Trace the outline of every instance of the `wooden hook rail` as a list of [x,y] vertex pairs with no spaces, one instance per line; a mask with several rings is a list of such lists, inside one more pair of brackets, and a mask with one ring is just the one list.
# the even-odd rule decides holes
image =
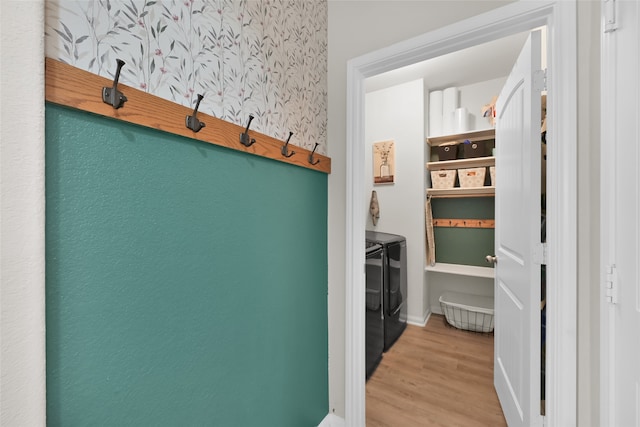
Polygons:
[[495,228],[495,220],[491,219],[433,219],[433,226],[436,227],[461,228]]
[[[104,87],[115,83],[105,78],[50,58],[45,59],[45,97],[46,101],[170,133],[186,137],[208,143],[326,173],[331,173],[331,159],[327,157],[296,146],[295,154],[288,157],[281,154],[283,141],[251,130],[251,139],[256,141],[246,146],[240,143],[238,136],[249,130],[198,111],[198,120],[207,124],[196,132],[185,126],[185,117],[195,115],[192,109],[122,84],[118,85],[118,89],[126,96],[126,104],[117,109],[103,101],[101,95]],[[309,157],[313,154],[315,161],[310,163]]]

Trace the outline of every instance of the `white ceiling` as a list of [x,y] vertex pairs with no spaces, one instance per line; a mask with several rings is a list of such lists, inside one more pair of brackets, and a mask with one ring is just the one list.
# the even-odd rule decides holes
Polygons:
[[511,70],[525,42],[529,32],[519,34],[448,54],[365,79],[366,93],[386,88],[421,78],[425,78],[425,85],[431,90],[443,89],[452,86],[459,87],[479,82],[507,76]]

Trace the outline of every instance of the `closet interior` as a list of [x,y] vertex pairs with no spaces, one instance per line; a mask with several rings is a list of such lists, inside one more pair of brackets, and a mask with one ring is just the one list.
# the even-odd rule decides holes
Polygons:
[[[375,192],[377,217],[368,221],[366,230],[406,236],[407,254],[407,322],[424,327],[431,314],[443,315],[448,327],[460,329],[472,335],[485,334],[491,340],[494,328],[495,190],[499,183],[500,171],[496,170],[495,143],[495,103],[529,32],[460,51],[366,79],[366,164],[371,164],[366,177],[369,193]],[[375,143],[392,140],[395,147],[394,162],[389,167],[394,179],[391,183],[376,183]],[[545,265],[541,269],[541,411],[544,415],[545,292]],[[545,242],[546,123],[542,121],[541,127],[542,173],[541,208],[541,243]],[[543,95],[543,117],[546,111],[546,95]],[[367,372],[367,378],[375,375],[374,369]]]

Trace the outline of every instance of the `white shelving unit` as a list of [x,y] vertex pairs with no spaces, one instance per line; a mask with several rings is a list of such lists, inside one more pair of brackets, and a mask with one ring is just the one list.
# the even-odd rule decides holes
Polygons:
[[437,263],[433,266],[426,266],[425,271],[459,275],[466,276],[486,278],[494,279],[494,268],[465,265],[459,264]]
[[487,157],[482,157],[463,159],[430,162],[426,163],[427,170],[438,170],[447,169],[468,168],[494,166],[495,164],[495,157],[491,156]]
[[473,141],[471,142],[480,141],[484,141],[492,139],[495,139],[495,129],[491,129],[479,130],[467,132],[456,134],[450,134],[441,136],[437,136],[427,137],[427,143],[431,146],[438,146],[446,143],[457,142],[461,143],[466,140]]
[[491,186],[486,186],[482,187],[476,187],[464,188],[456,187],[448,189],[427,189],[427,195],[431,195],[432,197],[443,198],[452,198],[475,197],[491,197],[495,196],[495,187]]
[[[466,276],[494,279],[494,268],[457,264],[437,263],[433,266],[427,265],[424,271]],[[427,171],[447,170],[465,168],[495,166],[495,157],[491,156],[472,158],[429,162],[425,164]],[[456,187],[448,189],[427,189],[426,193],[432,197],[443,198],[486,197],[495,197],[495,186],[489,186],[478,187],[466,188]],[[467,140],[474,142],[479,141],[486,141],[495,139],[495,128],[475,131],[427,138],[427,143],[433,147],[448,143],[455,142],[461,143]]]
[[[480,167],[495,166],[495,157],[491,156],[472,158],[429,162],[425,165],[428,171]],[[449,189],[427,189],[427,194],[433,197],[446,198],[479,197],[491,197],[495,196],[495,187],[491,186],[464,188],[456,187]],[[427,138],[427,142],[431,147],[453,142],[462,142],[466,140],[473,141],[487,141],[495,138],[495,129],[482,130],[450,135]]]

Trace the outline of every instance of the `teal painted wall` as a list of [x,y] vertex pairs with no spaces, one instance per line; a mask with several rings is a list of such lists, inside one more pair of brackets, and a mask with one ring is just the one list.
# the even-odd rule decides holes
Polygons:
[[[494,229],[434,227],[434,234],[436,253],[436,262],[479,266],[488,267],[485,256],[494,253]],[[432,199],[432,210],[433,218],[462,219],[495,219],[495,201],[493,197],[483,197],[481,198],[454,198]]]
[[49,426],[316,426],[328,412],[327,310],[327,178],[325,174],[49,104],[46,108],[46,195],[47,417]]

